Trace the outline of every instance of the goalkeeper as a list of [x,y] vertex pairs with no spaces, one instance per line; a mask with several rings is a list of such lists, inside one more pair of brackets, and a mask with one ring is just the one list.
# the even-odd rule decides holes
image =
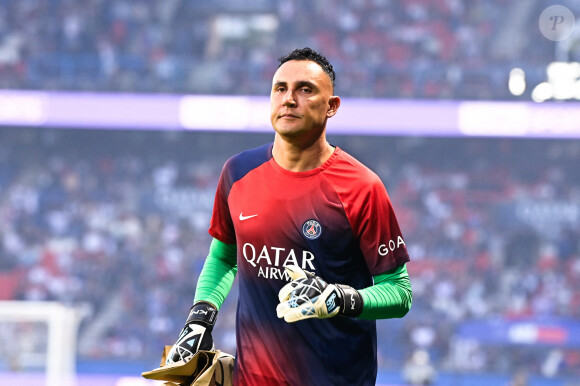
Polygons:
[[375,385],[377,373],[376,319],[402,318],[411,308],[412,294],[406,264],[410,258],[387,191],[377,175],[342,149],[326,141],[326,122],[337,113],[341,100],[334,93],[335,74],[332,66],[323,55],[305,47],[282,57],[272,80],[270,119],[275,132],[273,143],[241,153],[229,159],[224,166],[219,180],[209,232],[214,238],[198,281],[193,305],[184,327],[168,358],[168,362],[187,360],[198,350],[213,348],[211,332],[221,306],[237,275],[239,292],[236,320],[236,361],[234,369],[234,385]]

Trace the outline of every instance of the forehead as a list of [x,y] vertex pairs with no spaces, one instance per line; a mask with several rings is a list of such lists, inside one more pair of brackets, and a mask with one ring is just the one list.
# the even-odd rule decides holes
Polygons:
[[293,60],[286,62],[279,67],[273,77],[273,83],[283,82],[288,83],[304,81],[308,81],[323,86],[327,86],[331,87],[331,81],[329,76],[324,71],[321,66],[315,62],[308,60]]

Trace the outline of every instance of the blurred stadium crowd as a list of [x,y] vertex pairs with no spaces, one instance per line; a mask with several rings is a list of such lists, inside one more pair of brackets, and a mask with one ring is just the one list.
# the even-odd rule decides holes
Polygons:
[[[79,344],[80,358],[146,359],[156,364],[162,347],[174,341],[193,298],[196,279],[210,244],[207,231],[217,179],[224,160],[235,152],[271,140],[268,135],[216,133],[82,131],[19,129],[0,130],[0,294],[2,299],[57,300],[70,304],[88,303],[93,314],[82,323]],[[395,205],[413,261],[409,265],[414,291],[413,309],[405,319],[378,323],[380,369],[397,370],[417,348],[428,352],[437,368],[463,372],[507,372],[520,368],[532,374],[545,374],[548,357],[559,354],[557,365],[551,375],[580,375],[580,357],[578,349],[474,344],[467,353],[453,346],[461,323],[475,319],[580,318],[580,176],[577,171],[580,143],[567,141],[489,139],[338,137],[331,140],[363,160],[383,178]],[[215,336],[217,347],[233,353],[235,338],[233,329],[236,293],[235,288],[219,315]]]
[[[545,67],[555,59],[580,61],[579,45],[566,48],[558,59],[553,42],[542,37],[538,28],[538,15],[552,0],[409,0],[301,1],[283,0],[217,0],[213,2],[120,0],[4,0],[0,9],[0,88],[60,90],[233,94],[267,94],[276,58],[295,48],[307,45],[320,50],[331,58],[338,72],[338,94],[343,96],[404,98],[513,99],[507,87],[510,70],[516,66],[525,70],[528,82],[532,87],[546,80]],[[557,2],[578,11],[579,5],[571,0],[562,0]]]

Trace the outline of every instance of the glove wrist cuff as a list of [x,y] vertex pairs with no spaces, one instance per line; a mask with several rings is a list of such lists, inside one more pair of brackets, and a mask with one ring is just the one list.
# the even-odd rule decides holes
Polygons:
[[358,317],[362,313],[363,307],[363,299],[360,293],[355,289],[347,285],[339,284],[337,286],[342,293],[343,304],[340,310],[340,314],[349,317]]
[[189,314],[186,324],[194,323],[203,325],[207,328],[212,329],[215,324],[217,317],[218,309],[211,304],[206,302],[199,301],[195,303],[191,308]]

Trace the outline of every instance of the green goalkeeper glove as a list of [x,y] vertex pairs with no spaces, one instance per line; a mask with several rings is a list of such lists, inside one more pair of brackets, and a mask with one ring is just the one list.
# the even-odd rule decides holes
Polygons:
[[292,280],[279,291],[278,297],[280,302],[277,307],[277,316],[290,323],[300,320],[312,318],[324,319],[340,315],[351,317],[357,317],[362,312],[363,302],[361,294],[350,286],[339,284],[328,284],[321,278],[294,265],[285,267],[287,272]]
[[211,333],[217,317],[217,309],[209,303],[200,301],[195,303],[192,307],[185,325],[180,334],[176,342],[172,347],[166,357],[166,365],[180,361],[187,362],[200,350],[210,351],[214,351],[213,339]]

